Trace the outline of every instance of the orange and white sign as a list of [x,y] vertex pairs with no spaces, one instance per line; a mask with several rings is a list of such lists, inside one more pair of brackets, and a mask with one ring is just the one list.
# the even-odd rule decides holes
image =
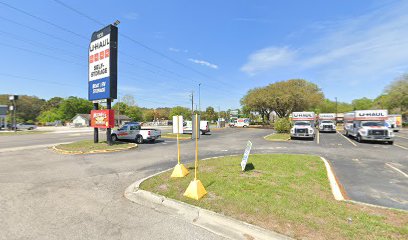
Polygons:
[[114,128],[114,110],[110,109],[112,110],[92,110],[91,113],[91,126],[95,128]]

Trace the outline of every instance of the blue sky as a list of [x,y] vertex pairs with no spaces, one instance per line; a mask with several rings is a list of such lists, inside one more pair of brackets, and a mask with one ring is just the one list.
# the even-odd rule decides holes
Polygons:
[[[379,0],[297,1],[217,1],[213,0],[201,1],[159,1],[155,0],[143,1],[72,1],[64,1],[64,4],[106,25],[120,19],[119,32],[134,39],[144,47],[119,35],[119,69],[118,76],[119,96],[129,94],[134,96],[138,105],[146,107],[175,106],[191,106],[189,95],[193,89],[198,102],[198,84],[201,83],[201,107],[212,106],[223,109],[240,107],[239,100],[249,89],[292,78],[303,78],[318,84],[323,90],[327,98],[348,102],[356,98],[378,96],[389,83],[408,70],[408,2]],[[54,96],[73,96],[87,97],[87,51],[92,32],[100,29],[101,25],[67,8],[53,0],[29,1],[13,0],[0,0],[13,7],[27,12],[30,16],[0,3],[0,65],[0,93],[27,94],[47,99]],[[42,22],[39,17],[51,23]]]

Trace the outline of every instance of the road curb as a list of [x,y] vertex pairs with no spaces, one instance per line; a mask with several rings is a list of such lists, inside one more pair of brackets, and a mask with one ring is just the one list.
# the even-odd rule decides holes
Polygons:
[[[262,228],[221,214],[169,198],[147,191],[140,189],[139,187],[141,183],[150,178],[173,169],[170,168],[137,181],[129,186],[125,191],[124,196],[129,200],[136,203],[153,208],[156,208],[161,206],[165,207],[167,212],[180,216],[191,223],[223,237],[230,239],[241,239],[245,240],[252,239],[293,239],[289,237],[275,232],[273,232]],[[201,159],[205,160],[224,157],[224,156]],[[230,155],[234,157],[238,155]]]
[[88,154],[105,153],[116,152],[125,151],[139,147],[138,146],[138,145],[134,143],[132,143],[132,146],[129,146],[125,148],[116,149],[102,150],[95,150],[86,152],[82,151],[72,151],[60,149],[59,150],[58,145],[55,145],[51,148],[56,152],[62,154],[69,155],[73,155]]

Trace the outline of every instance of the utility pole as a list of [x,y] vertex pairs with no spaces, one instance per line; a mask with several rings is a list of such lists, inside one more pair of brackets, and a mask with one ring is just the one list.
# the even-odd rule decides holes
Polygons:
[[194,91],[192,91],[191,96],[191,106],[192,116],[194,113]]
[[[111,129],[112,128],[107,128],[106,132],[107,140],[108,145],[112,145]],[[112,99],[108,98],[107,101],[107,109],[110,110],[111,108],[111,103]]]
[[335,114],[336,118],[336,126],[337,124],[338,115],[337,117],[338,114],[338,104],[337,97],[335,97],[336,105],[336,116]]
[[201,116],[201,94],[200,91],[201,93],[200,89],[201,83],[199,83],[199,113]]

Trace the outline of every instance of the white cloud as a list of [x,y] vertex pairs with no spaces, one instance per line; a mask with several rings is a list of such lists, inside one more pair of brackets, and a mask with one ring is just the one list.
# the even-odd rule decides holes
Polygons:
[[192,58],[188,59],[190,61],[197,64],[209,67],[214,69],[218,69],[219,67],[216,65],[203,60],[191,59]]
[[277,48],[279,47],[269,47],[257,51],[249,56],[248,61],[240,70],[250,75],[254,75],[260,72],[266,71],[289,64],[295,59],[296,55],[296,51],[292,50],[287,47]]
[[380,82],[386,79],[392,80],[402,71],[407,69],[408,55],[408,16],[408,2],[398,2],[395,4],[383,6],[361,16],[332,22],[321,22],[303,30],[298,34],[291,34],[291,40],[308,39],[307,44],[298,44],[296,52],[286,47],[281,48],[273,46],[256,51],[250,55],[248,61],[241,69],[245,73],[252,75],[263,72],[268,73],[280,66],[281,68],[295,66],[300,73],[312,73],[323,81],[345,81],[351,84],[374,82]]
[[172,52],[177,52],[178,53],[179,52],[188,53],[188,50],[186,49],[181,49],[170,47],[167,49]]

